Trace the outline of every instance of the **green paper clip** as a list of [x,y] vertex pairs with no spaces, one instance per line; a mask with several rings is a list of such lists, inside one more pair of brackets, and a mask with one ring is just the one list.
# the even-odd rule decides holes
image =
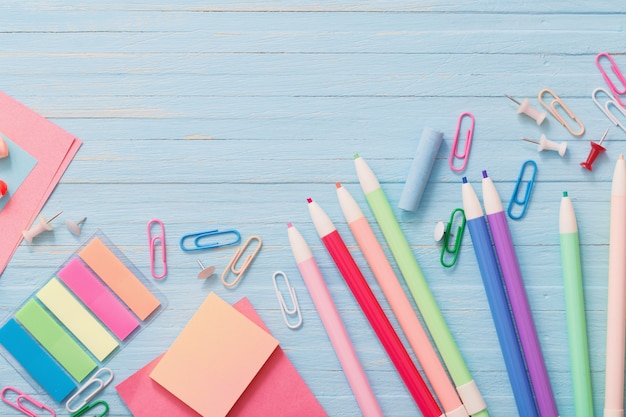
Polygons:
[[92,417],[102,417],[108,414],[109,408],[108,403],[103,400],[99,400],[92,403],[87,404],[82,407],[77,411],[70,416],[73,417],[77,417],[85,415],[86,413],[99,405],[103,405],[104,409],[101,414],[97,414]]
[[[443,242],[440,258],[440,262],[443,267],[450,268],[455,264],[457,260],[466,223],[466,219],[464,210],[460,208],[456,208],[451,214],[442,236]],[[451,235],[451,231],[456,215],[457,212],[461,213],[461,224],[457,229],[457,233],[455,241],[454,248],[450,249],[449,244],[449,240]],[[452,261],[449,263],[445,261],[446,254],[453,255]]]

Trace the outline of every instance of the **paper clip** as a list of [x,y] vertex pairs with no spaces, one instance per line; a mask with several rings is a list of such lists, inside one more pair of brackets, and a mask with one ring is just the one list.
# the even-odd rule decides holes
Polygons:
[[[276,294],[280,305],[281,311],[285,324],[291,329],[296,329],[301,326],[303,320],[295,289],[290,283],[285,273],[281,271],[278,271],[273,274],[272,278]],[[278,275],[282,275],[286,284],[293,306],[292,310],[288,308],[282,295],[278,287],[277,278]],[[293,324],[289,322],[288,316],[294,316],[295,314],[298,319],[297,323]]]
[[[77,392],[68,399],[66,403],[66,408],[68,412],[73,413],[77,412],[86,405],[100,392],[113,380],[114,375],[111,369],[104,367],[98,370],[83,386],[79,388]],[[77,397],[88,389],[93,383],[97,387],[89,394],[86,397],[76,408],[71,408],[71,403],[76,400]],[[109,373],[109,377],[105,380],[101,379],[100,375],[103,371]]]
[[[156,279],[161,279],[165,277],[167,273],[166,251],[165,234],[164,225],[159,219],[153,219],[148,222],[147,227],[147,231],[149,244],[150,260],[150,267],[152,276]],[[158,276],[155,270],[155,259],[156,251],[155,247],[159,244],[161,245],[162,257],[162,273]],[[153,236],[151,230],[153,224],[157,224],[160,229],[160,234]]]
[[[598,68],[602,76],[612,92],[613,92],[616,100],[621,106],[626,106],[621,100],[620,95],[626,94],[626,79],[617,65],[611,56],[606,52],[602,52],[597,55],[595,60]],[[608,59],[611,65],[611,70],[615,76],[619,81],[622,85],[622,89],[618,89],[606,72],[602,66],[600,61],[603,56]]]
[[[186,252],[200,250],[208,249],[232,245],[239,243],[241,239],[240,233],[236,230],[232,229],[221,231],[216,229],[202,232],[187,234],[181,237],[179,244],[181,249]],[[230,234],[235,236],[232,240],[224,242],[216,241],[209,243],[201,244],[200,241],[205,238],[226,235]],[[193,239],[193,246],[185,246],[185,241],[188,239]]]
[[[580,136],[584,134],[585,128],[582,122],[578,118],[552,90],[544,87],[538,94],[538,99],[542,106],[560,123],[574,136]],[[566,112],[569,117],[579,125],[580,129],[577,133],[574,131],[557,111],[557,105],[561,107]],[[549,106],[544,101],[542,97],[546,93],[550,94],[553,98]]]
[[[443,233],[442,250],[441,249],[440,261],[441,265],[447,268],[453,267],[457,260],[466,223],[466,219],[464,210],[460,208],[456,208],[451,214],[448,222]],[[452,226],[455,219],[456,213],[460,213],[461,219],[461,223],[457,230],[457,234],[455,240],[454,248],[450,250],[449,244],[449,240],[452,235],[451,232]],[[444,260],[446,254],[453,255],[452,261],[449,263]]]
[[[248,238],[241,248],[239,248],[229,262],[223,273],[222,272],[221,280],[224,285],[229,288],[235,286],[241,279],[252,261],[260,250],[262,245],[262,241],[260,237],[256,235],[253,235]],[[247,256],[241,267],[237,270],[236,264],[244,252],[248,247],[252,240],[258,240],[258,245],[251,254]],[[230,271],[237,276],[232,282],[226,282],[226,277]]]
[[[468,112],[463,112],[458,119],[458,123],[449,159],[449,165],[452,170],[456,172],[460,172],[464,170],[467,164],[472,141],[475,122],[474,116]],[[462,122],[464,117],[469,117],[471,121],[470,127],[467,131],[465,139],[465,147],[463,152],[460,156],[457,151]],[[457,168],[454,164],[455,158],[463,161],[461,166]]]
[[[592,98],[594,102],[597,106],[609,119],[613,124],[621,128],[626,133],[626,126],[619,121],[611,111],[610,106],[612,106],[616,109],[626,118],[626,110],[617,102],[615,97],[603,88],[596,88],[592,93]],[[597,95],[600,91],[608,96],[608,100],[602,105],[598,100]]]
[[[508,206],[507,211],[508,214],[511,219],[518,220],[524,216],[528,205],[530,196],[535,180],[537,169],[536,161],[528,160],[523,163],[516,183],[514,189],[513,194]],[[532,165],[534,168],[532,172],[531,177],[527,184],[523,200],[519,200],[519,190],[526,168],[528,164]],[[513,211],[514,204],[521,205],[522,209],[520,215],[514,215],[512,211]]]
[[92,403],[87,404],[82,407],[77,411],[69,417],[79,417],[85,415],[89,411],[95,408],[101,404],[104,408],[101,414],[97,414],[92,417],[103,417],[108,414],[109,408],[108,403],[103,400],[99,400]]
[[[36,413],[30,409],[25,406],[22,402],[30,403],[34,407],[43,410],[47,411],[52,417],[56,417],[55,411],[50,408],[27,395],[15,388],[10,386],[5,386],[2,390],[0,394],[2,401],[11,407],[30,417],[40,417],[40,414]],[[17,396],[14,402],[6,398],[6,391],[11,391],[18,395]]]

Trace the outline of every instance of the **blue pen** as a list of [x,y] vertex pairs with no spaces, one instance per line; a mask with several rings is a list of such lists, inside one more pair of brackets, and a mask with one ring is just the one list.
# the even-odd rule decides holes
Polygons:
[[520,416],[529,417],[539,417],[528,377],[516,331],[509,307],[502,278],[500,274],[486,222],[481,205],[474,190],[463,176],[462,194],[463,206],[466,217],[466,225],[469,230],[495,326],[518,411]]

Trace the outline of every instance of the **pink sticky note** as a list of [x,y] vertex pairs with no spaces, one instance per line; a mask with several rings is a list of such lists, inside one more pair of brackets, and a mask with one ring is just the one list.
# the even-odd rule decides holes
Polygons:
[[0,92],[0,132],[10,138],[17,145],[36,159],[37,163],[3,209],[0,218],[0,228],[3,237],[0,241],[0,272],[1,274],[15,250],[22,240],[22,230],[28,229],[43,206],[81,145],[81,141],[48,120],[4,93]]

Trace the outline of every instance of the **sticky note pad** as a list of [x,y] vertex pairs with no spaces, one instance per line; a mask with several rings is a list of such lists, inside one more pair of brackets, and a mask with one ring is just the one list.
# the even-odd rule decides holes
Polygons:
[[16,312],[15,317],[28,331],[66,370],[73,377],[80,382],[93,370],[96,368],[97,364],[89,356],[71,337],[45,310],[35,299],[31,299],[21,308]]
[[0,342],[5,348],[22,366],[34,379],[37,383],[41,385],[55,401],[59,402],[64,400],[77,386],[73,381],[50,355],[11,317],[0,329]]
[[206,417],[223,417],[227,414],[278,345],[278,341],[212,292],[205,300],[149,376],[197,412]]
[[108,289],[78,258],[74,258],[63,267],[57,274],[64,284],[68,286],[72,291],[105,325],[116,336],[122,341],[129,336],[133,330],[139,326],[139,322],[135,316],[121,303],[117,299]]
[[106,245],[101,239],[95,237],[79,252],[79,256],[140,319],[144,320],[155,310],[159,307],[160,302],[150,291]]
[[43,287],[37,293],[37,297],[56,318],[99,360],[102,361],[119,345],[114,337],[110,335],[97,319],[55,278],[53,278]]

